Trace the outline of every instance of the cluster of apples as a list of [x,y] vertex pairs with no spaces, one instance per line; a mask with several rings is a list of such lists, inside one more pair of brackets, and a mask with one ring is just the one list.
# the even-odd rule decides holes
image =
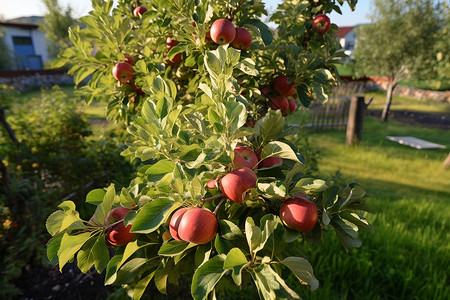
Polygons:
[[[107,246],[121,246],[125,245],[130,242],[133,238],[135,234],[130,232],[132,225],[125,226],[123,221],[128,212],[130,212],[130,209],[123,207],[117,207],[108,212],[105,223],[106,229],[105,239]],[[93,221],[92,217],[90,221]]]
[[240,27],[235,27],[233,23],[226,19],[217,19],[212,25],[209,32],[206,35],[207,42],[210,39],[215,43],[219,45],[228,44],[237,49],[243,50],[247,50],[250,46],[252,42],[252,37],[250,33],[247,29]]
[[295,88],[294,83],[289,81],[288,77],[285,75],[280,75],[272,80],[271,88],[267,85],[260,88],[261,95],[265,96],[269,98],[268,104],[271,109],[276,110],[281,110],[282,115],[286,117],[288,113],[292,113],[296,110],[297,106],[294,97],[297,92]]

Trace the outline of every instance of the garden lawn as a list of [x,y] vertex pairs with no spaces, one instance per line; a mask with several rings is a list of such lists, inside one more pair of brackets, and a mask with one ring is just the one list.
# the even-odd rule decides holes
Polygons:
[[[325,179],[335,176],[338,170],[337,180],[362,183],[369,195],[368,203],[373,210],[373,214],[364,215],[374,227],[375,234],[364,232],[360,234],[363,244],[361,248],[352,250],[347,255],[331,231],[325,237],[325,244],[318,247],[300,245],[301,250],[307,254],[321,285],[314,293],[301,288],[296,289],[306,299],[446,299],[450,293],[449,275],[450,269],[450,169],[443,169],[443,162],[450,150],[450,131],[404,125],[393,122],[385,123],[373,118],[365,118],[362,145],[349,147],[345,145],[345,131],[335,131],[309,133],[310,144],[315,145],[320,151],[319,172]],[[387,140],[385,135],[410,135],[445,145],[448,149],[438,150],[418,150]]]

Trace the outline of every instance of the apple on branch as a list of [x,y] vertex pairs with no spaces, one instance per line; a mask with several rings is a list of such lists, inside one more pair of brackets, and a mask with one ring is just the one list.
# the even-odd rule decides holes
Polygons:
[[242,167],[231,172],[227,174],[221,179],[219,184],[221,192],[231,201],[241,203],[243,200],[243,195],[248,189],[255,188],[257,181],[257,177],[254,172],[250,169],[246,167]]
[[296,94],[296,91],[293,83],[289,83],[288,80],[287,76],[283,75],[280,75],[274,79],[272,83],[274,90],[278,92],[280,95],[285,96],[292,96]]
[[182,208],[175,212],[171,219],[169,227],[170,233],[175,240],[181,241],[185,241],[197,244],[205,244],[212,240],[217,232],[218,224],[216,217],[211,211],[201,208]]
[[327,31],[328,32],[331,26],[331,23],[329,17],[323,14],[320,14],[315,17],[312,23],[312,28],[316,33],[317,31],[320,35],[324,35]]
[[234,157],[233,161],[234,169],[237,169],[242,167],[246,167],[250,169],[252,169],[257,165],[258,161],[258,160],[257,156],[253,150],[246,146],[236,146],[234,150]]
[[262,160],[261,159],[261,151],[257,152],[258,161],[260,161],[258,165],[258,169],[269,168],[280,166],[283,162],[283,159],[280,157],[273,156],[267,157]]
[[118,62],[113,68],[112,73],[115,79],[122,83],[129,83],[134,77],[135,73],[133,68],[129,63],[125,62]]
[[236,34],[234,39],[231,44],[231,46],[237,49],[243,50],[247,50],[250,46],[252,41],[252,37],[250,33],[247,29],[239,27],[234,30],[236,30]]
[[289,109],[289,103],[286,97],[282,96],[273,96],[269,101],[269,107],[274,110],[281,110],[283,116],[287,117],[287,112]]
[[296,230],[300,232],[308,232],[312,230],[315,226],[317,222],[318,218],[318,211],[317,207],[315,203],[306,199],[302,197],[297,197],[289,199],[284,201],[280,209],[280,217],[285,225],[289,228]]
[[108,226],[105,237],[106,245],[121,246],[125,245],[132,240],[135,234],[130,232],[132,225],[130,224],[125,227],[123,220],[128,212],[130,212],[130,209],[123,207],[117,207],[108,212],[106,219],[106,226]]
[[147,8],[143,6],[139,6],[135,8],[133,12],[133,15],[137,18],[143,15],[147,10]]
[[211,38],[215,43],[220,45],[232,43],[231,42],[235,39],[236,35],[236,29],[231,21],[230,21],[226,19],[217,19],[212,25],[210,29],[210,34]]

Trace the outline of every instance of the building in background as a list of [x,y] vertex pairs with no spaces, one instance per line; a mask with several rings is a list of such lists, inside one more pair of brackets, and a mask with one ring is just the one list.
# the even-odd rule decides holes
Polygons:
[[49,61],[50,59],[47,52],[47,40],[44,32],[39,30],[37,23],[43,19],[42,17],[27,17],[25,18],[19,18],[0,22],[0,30],[2,30],[4,42],[10,50],[10,56],[12,57],[11,68],[13,70],[43,70],[45,62]]
[[349,59],[353,59],[354,57],[353,55],[355,47],[356,39],[356,35],[355,31],[357,30],[358,24],[357,26],[341,27],[339,27],[336,37],[347,55],[349,56]]

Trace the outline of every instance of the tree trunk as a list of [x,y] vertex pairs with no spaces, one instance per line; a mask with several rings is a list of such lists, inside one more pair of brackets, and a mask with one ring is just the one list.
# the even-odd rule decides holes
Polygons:
[[392,101],[393,91],[397,84],[396,84],[392,78],[389,78],[389,82],[387,90],[386,102],[383,110],[381,119],[386,122],[387,120],[388,122],[388,116],[390,109],[391,103]]

